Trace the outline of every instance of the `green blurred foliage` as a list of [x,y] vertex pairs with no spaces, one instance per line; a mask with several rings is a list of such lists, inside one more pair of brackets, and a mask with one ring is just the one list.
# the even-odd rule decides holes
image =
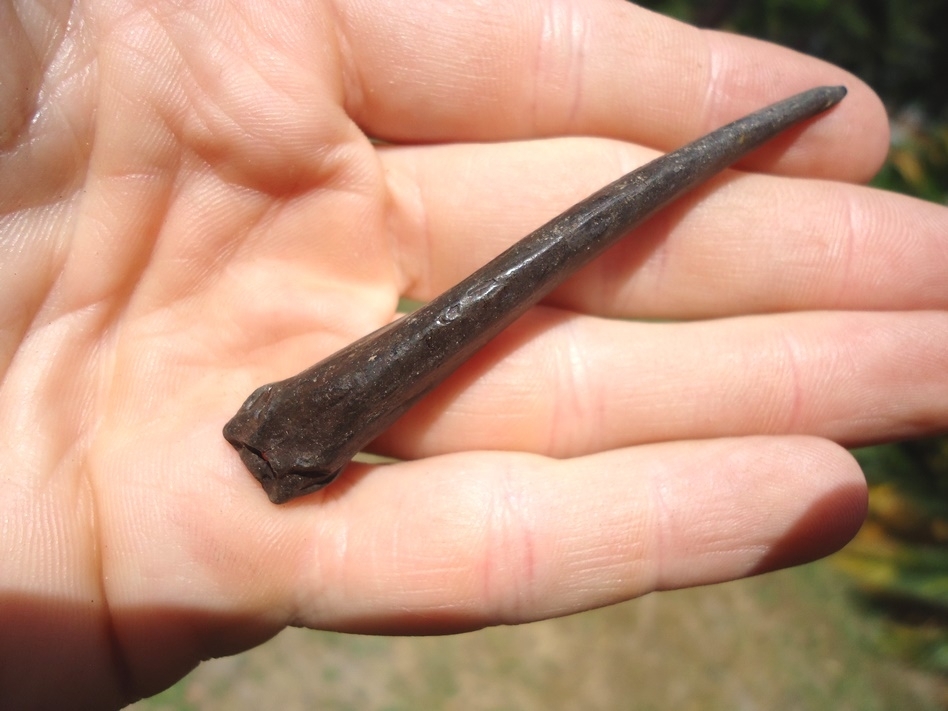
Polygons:
[[863,593],[865,603],[872,609],[885,615],[889,621],[876,641],[881,648],[900,655],[923,667],[948,674],[948,438],[934,438],[895,445],[868,448],[855,452],[870,483],[870,513],[868,521],[854,541],[835,557],[836,564],[855,581]]
[[[702,27],[720,29],[765,39],[838,64],[863,79],[879,93],[889,110],[892,126],[892,142],[887,163],[873,182],[874,186],[948,204],[948,84],[943,75],[948,63],[948,3],[943,0],[718,0],[707,2],[684,0],[647,1],[636,3]],[[876,640],[879,647],[929,669],[948,675],[948,437],[862,449],[856,453],[870,484],[870,518],[855,540],[834,558],[838,566],[849,575],[862,592],[861,603],[887,620]]]
[[892,118],[892,140],[887,162],[873,182],[878,187],[911,195],[935,202],[948,203],[948,122],[928,121],[914,109],[910,107]]

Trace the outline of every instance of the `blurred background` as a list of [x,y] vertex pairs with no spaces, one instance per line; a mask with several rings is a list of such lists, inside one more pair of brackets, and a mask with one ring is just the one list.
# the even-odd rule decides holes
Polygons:
[[[263,646],[238,656],[206,662],[171,690],[129,707],[136,711],[282,708],[397,711],[412,709],[530,710],[537,709],[817,709],[858,710],[948,709],[948,438],[938,438],[856,451],[871,485],[870,519],[852,544],[828,560],[744,581],[700,589],[660,594],[563,619],[441,638],[363,637],[289,629]],[[760,37],[839,64],[866,80],[886,101],[893,127],[890,156],[874,185],[946,204],[948,197],[948,8],[946,0],[670,0],[637,3],[696,25]]]
[[[948,205],[948,57],[948,4],[943,0],[769,0],[754,2],[735,0],[694,1],[670,0],[638,4],[699,26],[726,30],[766,39],[827,60],[845,68],[867,81],[886,102],[892,125],[892,141],[888,161],[873,185]],[[832,561],[860,590],[855,602],[885,621],[874,640],[878,648],[898,656],[911,665],[942,675],[948,673],[948,546],[948,437],[864,449],[856,452],[871,485],[869,521],[856,540]]]

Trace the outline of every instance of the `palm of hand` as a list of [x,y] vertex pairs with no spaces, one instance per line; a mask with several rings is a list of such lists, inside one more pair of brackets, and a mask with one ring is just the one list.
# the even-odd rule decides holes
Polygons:
[[[11,56],[20,57],[14,96],[4,101],[0,294],[4,296],[0,441],[14,467],[6,475],[0,530],[4,609],[17,621],[0,639],[5,679],[16,679],[20,688],[41,696],[43,669],[60,668],[63,688],[86,688],[87,698],[117,703],[158,690],[202,658],[252,646],[289,623],[357,631],[445,631],[564,614],[662,588],[716,581],[823,554],[848,537],[862,514],[864,492],[856,467],[832,443],[794,437],[667,443],[633,448],[629,444],[754,433],[802,432],[852,441],[936,429],[946,416],[920,395],[902,413],[880,416],[875,423],[847,422],[844,387],[831,407],[814,395],[820,377],[774,388],[776,403],[795,403],[787,420],[769,420],[748,407],[767,395],[698,403],[685,378],[660,379],[652,392],[624,385],[633,378],[598,376],[601,397],[550,409],[539,392],[564,375],[533,372],[539,351],[561,353],[569,378],[580,378],[590,352],[620,368],[611,344],[643,343],[642,361],[672,362],[657,344],[676,339],[637,324],[618,327],[542,308],[513,336],[489,350],[457,383],[399,426],[380,446],[414,460],[386,472],[356,466],[329,490],[278,510],[268,502],[220,435],[220,428],[254,386],[289,375],[391,318],[398,295],[410,288],[423,299],[484,260],[466,252],[463,238],[447,244],[437,225],[458,216],[457,232],[483,233],[485,226],[511,226],[513,236],[615,175],[616,142],[563,141],[538,150],[532,143],[483,150],[508,166],[540,161],[570,179],[579,156],[586,172],[562,196],[518,198],[478,221],[416,194],[411,169],[428,165],[430,175],[459,176],[483,153],[373,147],[363,131],[383,138],[496,139],[569,132],[622,136],[621,121],[608,114],[577,120],[569,110],[542,127],[547,103],[526,127],[464,124],[476,90],[452,111],[440,106],[378,99],[368,77],[392,57],[363,40],[360,50],[348,42],[371,35],[369,18],[328,3],[295,8],[229,6],[225,13],[153,3],[147,10],[115,4],[62,16],[27,17],[7,41]],[[666,302],[648,316],[728,315],[813,308],[913,309],[922,307],[868,274],[845,296],[775,297],[772,303],[722,295],[719,303]],[[618,287],[643,256],[634,250],[558,297],[577,310],[627,315]],[[692,343],[752,342],[771,321],[692,329]],[[893,350],[940,353],[935,335],[926,343],[880,339],[862,350],[867,363],[886,362]],[[835,167],[832,154],[810,170],[861,176],[876,162],[871,150]],[[838,323],[802,318],[774,323],[772,334],[806,335],[838,328]],[[755,505],[738,511],[739,532],[734,531],[734,506],[763,467],[779,483],[756,494]],[[702,350],[691,361],[701,383],[728,383]],[[650,127],[656,144],[681,143],[674,131],[663,135],[661,110]],[[406,61],[463,64],[444,51],[416,54]],[[574,458],[563,463],[530,454],[476,452],[494,446]],[[939,262],[922,248],[912,270],[939,273]],[[503,170],[486,177],[475,167],[465,187],[505,180]],[[599,302],[583,301],[602,274],[611,285]],[[397,5],[380,15],[395,24],[412,12]],[[819,373],[817,357],[803,353],[799,363]],[[412,49],[391,32],[392,54]],[[813,77],[833,71],[797,60]],[[928,318],[928,334],[944,333],[944,323]],[[468,239],[470,251],[498,249]]]
[[[41,82],[7,114],[6,203],[5,255],[0,283],[7,304],[3,358],[6,368],[0,418],[20,474],[7,485],[3,506],[6,583],[18,561],[53,576],[57,585],[34,600],[27,579],[12,603],[34,624],[44,606],[85,609],[81,623],[49,619],[64,659],[85,658],[90,667],[77,673],[102,690],[154,689],[196,661],[167,662],[153,644],[142,650],[138,640],[159,637],[181,644],[174,608],[199,599],[208,624],[266,604],[277,593],[247,581],[248,566],[267,565],[280,538],[265,541],[252,529],[264,523],[233,500],[225,480],[245,478],[218,433],[230,410],[272,367],[293,369],[390,317],[396,297],[391,249],[385,241],[382,175],[368,141],[332,99],[338,70],[317,27],[286,32],[303,24],[263,8],[261,17],[230,17],[217,24],[173,11],[161,18],[141,10],[122,17],[84,17],[81,24],[55,23],[46,66],[22,67],[22,78]],[[5,635],[4,650],[42,647],[32,626],[23,624],[18,635]],[[235,637],[247,645],[279,629],[281,613]],[[281,26],[281,46],[266,42],[264,24]],[[123,661],[130,678],[111,677],[112,662]],[[268,514],[262,501],[252,502],[258,517]],[[30,241],[29,249],[17,249],[17,234]],[[158,663],[154,678],[141,671]]]

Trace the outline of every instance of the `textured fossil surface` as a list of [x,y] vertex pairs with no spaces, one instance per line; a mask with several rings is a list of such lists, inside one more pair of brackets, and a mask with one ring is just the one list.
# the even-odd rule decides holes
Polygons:
[[819,87],[786,99],[736,121],[623,176],[540,227],[480,269],[415,312],[364,337],[291,378],[257,388],[223,429],[225,436],[275,504],[318,490],[335,479],[350,459],[487,342],[568,277],[662,207],[719,172],[782,131],[835,105],[846,95],[845,87]]

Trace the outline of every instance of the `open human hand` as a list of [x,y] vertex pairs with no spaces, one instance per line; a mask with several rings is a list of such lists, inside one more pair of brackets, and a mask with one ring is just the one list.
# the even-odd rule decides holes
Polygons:
[[[0,689],[16,708],[117,706],[170,685],[201,659],[252,647],[289,624],[358,632],[441,633],[568,614],[658,590],[737,578],[824,555],[846,542],[863,520],[866,485],[845,446],[930,433],[948,427],[948,209],[853,185],[875,172],[888,146],[885,117],[877,97],[841,70],[762,42],[696,30],[616,0],[485,3],[172,3],[17,3],[7,9],[0,46],[9,79],[0,83],[0,335],[0,445],[7,456],[0,512]],[[393,318],[399,298],[429,299],[557,212],[636,165],[745,113],[814,85],[841,83],[851,92],[834,111],[778,140],[655,219],[575,277],[484,350],[375,443],[374,451],[404,460],[387,466],[354,465],[330,488],[280,508],[271,504],[221,435],[220,428],[255,386],[292,374]]]

